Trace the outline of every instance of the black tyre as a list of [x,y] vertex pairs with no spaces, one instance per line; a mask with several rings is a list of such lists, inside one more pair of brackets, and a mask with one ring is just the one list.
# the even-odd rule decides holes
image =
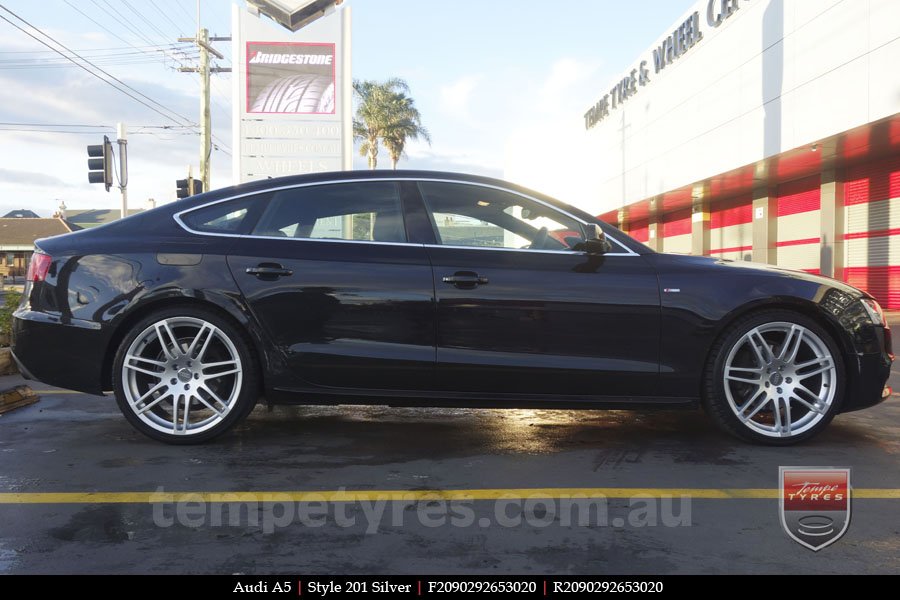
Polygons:
[[703,400],[705,410],[724,431],[743,439],[762,444],[783,446],[800,442],[820,433],[840,410],[843,401],[845,377],[844,362],[838,347],[828,332],[812,319],[792,311],[772,310],[752,314],[739,320],[728,328],[713,347],[704,377]]
[[276,80],[266,86],[259,94],[253,102],[250,112],[291,113],[302,113],[306,114],[323,113],[331,113],[335,112],[334,95],[334,84],[331,77],[322,75],[302,74]]
[[113,384],[118,406],[128,421],[140,432],[156,440],[172,444],[192,444],[205,442],[225,432],[249,414],[255,405],[259,394],[258,373],[250,346],[240,330],[214,311],[196,307],[183,306],[164,309],[150,315],[134,325],[120,344],[113,364]]

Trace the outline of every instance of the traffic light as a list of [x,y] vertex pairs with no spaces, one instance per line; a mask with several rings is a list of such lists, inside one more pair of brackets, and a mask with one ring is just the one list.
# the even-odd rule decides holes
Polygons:
[[113,183],[112,162],[113,158],[112,147],[111,143],[108,137],[104,136],[103,145],[87,145],[88,159],[88,179],[90,183],[103,183],[107,192],[108,192]]
[[194,179],[190,174],[187,179],[182,179],[176,180],[177,196],[178,199],[186,198],[190,196],[202,193],[202,181],[198,179]]
[[186,198],[191,195],[190,190],[193,179],[191,177],[186,179],[180,179],[176,180],[176,185],[177,191],[176,195],[178,199]]

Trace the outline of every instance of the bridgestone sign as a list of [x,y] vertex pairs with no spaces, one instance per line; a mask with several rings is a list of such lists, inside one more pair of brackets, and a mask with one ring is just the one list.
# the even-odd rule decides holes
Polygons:
[[349,7],[340,8],[294,33],[284,30],[267,19],[256,16],[237,6],[234,10],[234,51],[237,75],[234,79],[234,179],[236,183],[287,175],[351,169],[352,159],[351,91],[349,64]]

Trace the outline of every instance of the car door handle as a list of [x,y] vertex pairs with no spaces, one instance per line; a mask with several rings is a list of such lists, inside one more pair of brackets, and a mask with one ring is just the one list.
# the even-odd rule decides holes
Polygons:
[[473,288],[479,285],[484,285],[489,283],[488,278],[480,276],[476,273],[472,272],[458,272],[451,276],[444,276],[441,280],[445,283],[451,284],[459,288]]
[[275,278],[289,276],[293,274],[292,270],[283,267],[282,265],[274,263],[263,263],[255,267],[248,267],[245,273],[250,274],[262,279],[267,278],[273,279]]

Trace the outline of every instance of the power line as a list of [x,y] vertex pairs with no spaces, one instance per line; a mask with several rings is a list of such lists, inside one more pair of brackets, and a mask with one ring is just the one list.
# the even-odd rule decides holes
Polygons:
[[[34,123],[12,122],[0,122],[0,125],[5,126],[38,127],[60,128],[67,127],[85,128],[108,129],[115,129],[115,127],[110,125],[73,124]],[[135,128],[142,129],[165,129],[169,130],[176,129],[193,129],[194,125],[136,125]]]
[[[81,49],[77,52],[85,53],[107,51],[126,50],[130,48],[136,49],[142,52],[146,49],[164,49],[168,48],[175,49],[191,47],[187,44],[173,43],[167,44],[158,44],[143,46],[135,46],[130,44],[127,46]],[[0,51],[0,55],[7,54],[45,54],[53,52],[49,50],[18,50],[16,51]]]
[[92,130],[88,131],[66,130],[31,129],[21,128],[16,128],[0,127],[0,131],[34,133],[56,133],[67,134],[90,135],[96,135],[99,133],[103,133],[103,131]]
[[[124,94],[169,120],[177,122],[180,118],[183,122],[191,123],[190,119],[169,108],[132,87],[73,51],[1,4],[0,8],[64,49],[109,78],[170,113],[171,115],[165,113],[111,82],[73,59],[2,15],[0,18],[35,40],[76,64],[84,70]],[[171,116],[175,115],[177,119]]]
[[[116,38],[134,48],[138,49],[139,47],[133,44],[86,13],[73,4],[68,0],[64,0],[65,3],[86,18],[109,33]],[[95,0],[92,0],[97,7],[103,10]],[[175,60],[181,64],[180,61]]]
[[197,24],[196,15],[193,15],[187,11],[179,1],[175,0],[175,6],[186,16],[189,21],[193,21],[196,27]]
[[[102,0],[104,4],[108,7],[110,11],[114,11],[115,15],[109,14],[109,11],[104,11],[111,17],[128,30],[134,35],[151,44],[153,43],[148,36],[145,35],[141,32],[139,27],[135,27],[133,23],[129,20],[107,0]],[[102,10],[104,10],[96,0],[91,0],[95,5]]]
[[172,24],[174,27],[176,32],[182,33],[181,27],[166,13],[159,7],[155,0],[149,0],[151,5],[156,9],[156,11]]
[[129,10],[135,14],[156,32],[162,38],[166,38],[169,37],[142,13],[134,8],[127,0],[121,0],[124,4]]
[[112,129],[112,126],[102,125],[74,124],[57,124],[35,123],[7,122],[0,122],[0,126],[11,126],[34,127],[68,127],[89,128],[108,129]]
[[[136,46],[118,34],[95,19],[73,4],[68,0],[62,0],[67,4],[84,17],[116,38],[124,42],[139,51],[141,47]],[[158,47],[162,48],[169,47],[174,50],[183,51],[183,47],[177,46],[171,42],[167,44],[153,44],[143,47],[150,48],[154,48]],[[168,57],[176,62],[181,66],[185,65],[179,57],[167,54]],[[96,0],[90,0],[99,8],[102,12],[103,8],[98,4]],[[189,60],[193,57],[185,56],[183,60]],[[122,26],[127,28],[127,25],[119,21]],[[144,37],[144,41],[151,41]]]

